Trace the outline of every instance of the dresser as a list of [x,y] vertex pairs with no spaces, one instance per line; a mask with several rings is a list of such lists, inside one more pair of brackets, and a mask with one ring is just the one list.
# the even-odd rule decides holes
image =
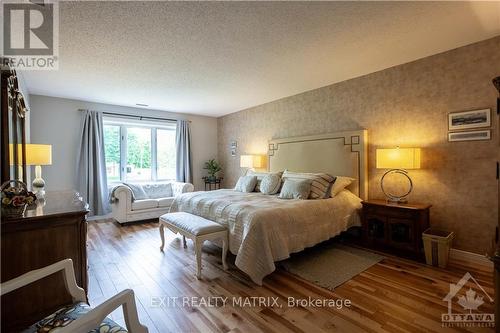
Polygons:
[[[87,230],[86,215],[88,211],[88,206],[79,196],[76,192],[67,191],[63,192],[47,192],[46,199],[35,207],[26,210],[23,216],[1,220],[1,282],[6,281],[32,270],[46,266],[66,258],[71,258],[73,261],[77,284],[87,291],[87,263],[86,242]],[[4,296],[1,298],[2,332],[15,331],[40,319],[58,309],[60,305],[71,302],[71,297],[63,290],[64,283],[60,272]]]
[[412,203],[406,204],[395,204],[389,203],[385,200],[369,200],[363,202],[362,217],[363,240],[364,246],[375,249],[389,252],[393,254],[423,261],[424,257],[423,252],[422,234],[429,226],[429,219],[431,205],[427,204]]

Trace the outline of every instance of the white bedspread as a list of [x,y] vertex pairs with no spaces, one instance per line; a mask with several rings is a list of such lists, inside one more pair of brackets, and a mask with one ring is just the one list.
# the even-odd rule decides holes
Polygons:
[[260,193],[243,193],[232,190],[217,190],[208,192],[197,192],[185,193],[176,197],[169,212],[186,212],[206,218],[226,226],[229,230],[229,250],[236,255],[235,265],[248,275],[256,283],[261,285],[264,277],[275,270],[274,262],[286,259],[291,254],[315,245],[337,235],[355,225],[360,225],[358,211],[361,207],[361,199],[346,189],[334,198],[314,200],[288,200],[280,199],[276,196],[265,195]]

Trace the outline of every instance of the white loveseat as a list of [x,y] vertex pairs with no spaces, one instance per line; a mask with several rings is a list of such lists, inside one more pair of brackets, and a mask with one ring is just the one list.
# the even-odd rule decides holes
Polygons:
[[172,202],[177,195],[188,192],[192,192],[194,188],[193,184],[178,182],[162,182],[160,183],[145,183],[123,184],[115,186],[112,191],[111,198],[112,216],[120,223],[124,223],[141,220],[153,219],[158,218],[162,215],[168,213]]

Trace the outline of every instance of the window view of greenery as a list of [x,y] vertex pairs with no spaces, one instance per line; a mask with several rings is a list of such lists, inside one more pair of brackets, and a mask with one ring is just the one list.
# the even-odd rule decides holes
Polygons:
[[120,181],[120,127],[115,125],[105,125],[104,128],[105,154],[106,166],[107,178],[108,182]]
[[[104,129],[105,153],[107,176],[108,182],[119,181],[133,181],[166,180],[175,179],[175,162],[176,157],[175,136],[175,130],[171,129],[127,126],[123,125],[123,132],[126,136],[123,149],[126,153],[125,159],[124,173],[120,174],[121,153],[120,130],[121,125],[111,124],[105,124]],[[152,135],[156,135],[156,146],[152,146]],[[154,162],[153,155],[156,154],[156,165],[153,165]]]
[[176,133],[172,130],[157,129],[157,162],[158,166],[157,173],[157,179],[176,179],[176,156],[175,137]]

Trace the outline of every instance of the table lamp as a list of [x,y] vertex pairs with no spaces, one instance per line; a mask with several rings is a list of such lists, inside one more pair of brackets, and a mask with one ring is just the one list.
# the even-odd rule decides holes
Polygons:
[[254,170],[256,168],[263,168],[264,164],[264,159],[262,155],[241,155],[240,160],[240,167],[242,168],[246,168]]
[[[45,195],[45,189],[44,191],[45,182],[42,178],[41,165],[52,165],[52,145],[36,144],[25,144],[26,154],[26,165],[35,165],[35,178],[32,183],[32,190],[36,195],[38,199],[43,199]],[[10,145],[10,159],[12,165],[13,163],[13,145]],[[18,151],[21,151],[21,145],[18,145]],[[21,159],[21,154],[18,153],[19,159]],[[22,164],[22,162],[20,161],[16,164]]]
[[[376,168],[381,169],[390,169],[385,172],[381,179],[381,189],[388,199],[389,202],[402,203],[406,203],[408,195],[410,194],[413,188],[413,183],[407,172],[408,169],[420,169],[421,148],[403,148],[397,147],[393,148],[376,149]],[[409,187],[408,191],[401,195],[391,193],[387,192],[384,186],[384,178],[391,174],[399,174],[405,176],[409,182]]]

